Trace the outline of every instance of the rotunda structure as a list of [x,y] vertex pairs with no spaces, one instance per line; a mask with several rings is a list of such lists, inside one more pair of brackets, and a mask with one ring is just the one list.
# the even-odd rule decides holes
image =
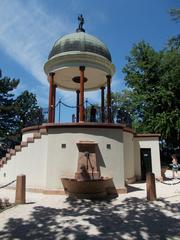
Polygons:
[[[26,189],[46,193],[54,193],[58,194],[66,192],[73,193],[77,196],[86,197],[91,196],[104,196],[127,192],[126,183],[131,183],[139,179],[144,179],[146,172],[153,172],[157,178],[161,176],[160,165],[159,142],[159,134],[138,134],[124,123],[116,123],[112,121],[111,110],[111,84],[115,69],[110,52],[105,44],[97,38],[85,32],[83,28],[84,19],[82,15],[79,16],[79,26],[75,32],[59,38],[55,43],[44,66],[44,70],[47,75],[49,83],[49,90],[48,123],[36,126],[26,127],[22,132],[22,142],[13,149],[9,150],[5,157],[0,160],[0,185],[7,184],[16,178],[16,176],[22,173],[26,175]],[[63,89],[76,92],[76,122],[60,123],[55,122],[56,89]],[[84,101],[86,92],[100,89],[101,95],[101,115],[101,122],[89,122],[85,121],[85,116]],[[105,96],[106,98],[106,110],[105,107]]]
[[104,43],[97,38],[91,35],[86,33],[82,26],[79,26],[75,33],[65,35],[57,40],[54,45],[50,53],[47,61],[44,66],[45,73],[47,74],[50,86],[49,99],[49,122],[55,122],[55,97],[56,87],[62,89],[76,91],[77,95],[77,107],[76,118],[77,122],[84,121],[84,91],[90,91],[100,89],[102,98],[101,105],[101,119],[103,123],[105,121],[104,116],[104,90],[107,85],[107,104],[108,102],[107,111],[108,112],[107,121],[110,122],[111,120],[111,83],[112,77],[115,72],[115,67],[112,63],[111,55],[108,49]]

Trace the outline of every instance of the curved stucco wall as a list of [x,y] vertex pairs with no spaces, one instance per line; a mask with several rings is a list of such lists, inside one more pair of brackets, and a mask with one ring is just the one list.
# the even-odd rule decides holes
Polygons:
[[[77,170],[78,156],[78,152],[77,143],[80,141],[93,141],[97,143],[98,147],[97,158],[99,158],[101,175],[105,177],[112,177],[116,188],[124,187],[124,163],[123,156],[124,154],[122,129],[114,129],[84,128],[80,128],[71,128],[65,129],[61,128],[57,129],[57,128],[48,129],[48,153],[47,170],[46,187],[47,189],[62,188],[62,185],[60,179],[62,177],[74,177],[75,173]],[[62,148],[62,144],[66,144],[66,148]],[[110,149],[106,148],[108,143],[110,145]]]
[[[27,187],[30,188],[45,190],[59,190],[63,188],[61,182],[61,177],[74,177],[77,170],[79,151],[77,145],[80,141],[92,141],[98,144],[96,155],[100,166],[101,176],[108,177],[112,177],[116,188],[119,189],[124,188],[125,179],[129,179],[134,178],[134,176],[141,178],[141,169],[140,148],[151,148],[152,166],[152,170],[158,178],[161,174],[160,167],[159,140],[158,137],[133,137],[133,133],[126,131],[119,127],[111,126],[112,127],[100,126],[98,127],[79,125],[73,127],[69,125],[65,126],[59,125],[58,127],[51,125],[47,127],[43,126],[40,130],[42,133],[41,138],[34,137],[34,143],[28,143],[28,147],[23,147],[20,152],[16,152],[16,156],[11,156],[11,159],[6,162],[0,170],[0,185],[5,184],[17,178],[17,175],[25,174],[27,178]],[[23,141],[26,141],[28,137],[33,137],[33,132],[39,132],[39,128],[30,131],[26,131],[23,135]],[[65,148],[61,146],[65,144]]]
[[27,188],[31,188],[44,189],[45,187],[46,181],[46,173],[47,151],[47,142],[48,140],[47,135],[42,135],[40,139],[36,139],[35,138],[34,143],[28,143],[28,147],[23,147],[20,152],[16,152],[16,155],[11,157],[11,159],[7,161],[7,164],[4,164],[2,169],[1,167],[0,172],[0,184],[3,184],[8,183],[13,180],[16,179],[17,175],[24,174],[26,175],[26,184]]
[[[26,183],[27,188],[50,190],[64,189],[61,182],[61,177],[74,177],[77,170],[78,158],[79,151],[77,145],[81,141],[94,141],[98,145],[96,154],[100,166],[101,176],[108,177],[113,177],[113,181],[117,189],[124,188],[124,158],[123,137],[123,133],[122,129],[100,128],[68,128],[59,127],[55,128],[48,128],[48,135],[42,135],[40,139],[35,139],[33,143],[28,143],[28,147],[23,147],[21,151],[16,153],[16,155],[11,157],[12,158],[6,162],[0,170],[0,185],[4,184],[16,179],[17,175],[24,174],[26,175],[27,185]],[[24,142],[28,137],[32,136],[32,132],[28,132],[22,136]],[[62,148],[62,144],[66,144],[66,148]]]
[[124,130],[123,134],[124,146],[124,158],[125,174],[125,179],[132,178],[135,176],[134,165],[134,148],[133,133],[129,132],[125,132]]

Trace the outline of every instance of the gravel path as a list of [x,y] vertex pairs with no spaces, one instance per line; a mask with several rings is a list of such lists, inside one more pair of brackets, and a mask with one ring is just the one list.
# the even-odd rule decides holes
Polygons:
[[[35,193],[27,193],[26,199],[27,203],[23,205],[19,205],[0,213],[0,239],[30,240],[59,239],[76,240],[86,239],[84,240],[121,239],[141,239],[149,239],[153,240],[164,239],[180,240],[180,184],[174,185],[168,185],[157,182],[156,187],[158,200],[153,202],[147,202],[146,198],[145,183],[130,184],[129,189],[129,193],[120,195],[115,199],[107,201],[100,201],[80,200],[70,199],[65,196],[55,195],[46,195]],[[0,198],[8,197],[12,203],[16,193],[12,190],[0,189]],[[166,183],[174,183],[179,180],[167,180]]]

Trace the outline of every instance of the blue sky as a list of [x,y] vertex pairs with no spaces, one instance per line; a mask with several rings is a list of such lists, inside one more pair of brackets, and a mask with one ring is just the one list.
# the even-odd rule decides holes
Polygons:
[[[94,35],[103,41],[108,47],[111,53],[113,62],[116,67],[116,73],[113,78],[112,87],[114,91],[122,90],[125,86],[123,79],[122,69],[126,62],[125,56],[128,56],[133,44],[138,42],[143,39],[151,44],[154,48],[158,50],[164,47],[168,39],[172,36],[179,34],[179,24],[174,22],[170,17],[168,12],[170,8],[180,8],[180,0],[82,0],[1,0],[0,7],[0,67],[5,75],[14,78],[20,79],[20,84],[15,94],[19,94],[26,89],[37,95],[38,103],[43,107],[48,107],[48,91],[49,91],[47,79],[43,71],[43,66],[52,47],[55,41],[61,36],[75,31],[77,27],[77,17],[81,12],[85,18],[85,23],[84,27],[87,33]],[[75,93],[59,90],[57,92],[57,99],[61,97],[66,104],[74,105],[75,99]],[[60,120],[65,121],[70,121],[73,112],[64,108]],[[85,94],[91,102],[99,102],[99,92]]]

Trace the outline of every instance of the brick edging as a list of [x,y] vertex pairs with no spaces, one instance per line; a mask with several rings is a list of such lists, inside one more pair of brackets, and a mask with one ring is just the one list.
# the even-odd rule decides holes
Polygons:
[[22,133],[23,133],[31,131],[41,131],[45,133],[46,130],[48,132],[49,127],[50,128],[88,128],[97,128],[118,129],[123,129],[124,132],[132,133],[133,134],[135,138],[144,137],[159,137],[162,135],[158,134],[139,134],[137,133],[131,128],[126,127],[124,124],[106,123],[97,123],[83,122],[81,123],[47,123],[42,125],[34,126],[29,127],[22,129]]
[[[26,191],[28,192],[37,193],[41,193],[47,195],[67,195],[64,190],[65,189],[49,189],[33,188],[28,188],[27,186]],[[128,193],[127,188],[125,187],[120,188],[116,189],[117,193],[119,194],[123,194]],[[6,187],[6,189],[15,190],[16,190],[16,186],[10,186]]]

